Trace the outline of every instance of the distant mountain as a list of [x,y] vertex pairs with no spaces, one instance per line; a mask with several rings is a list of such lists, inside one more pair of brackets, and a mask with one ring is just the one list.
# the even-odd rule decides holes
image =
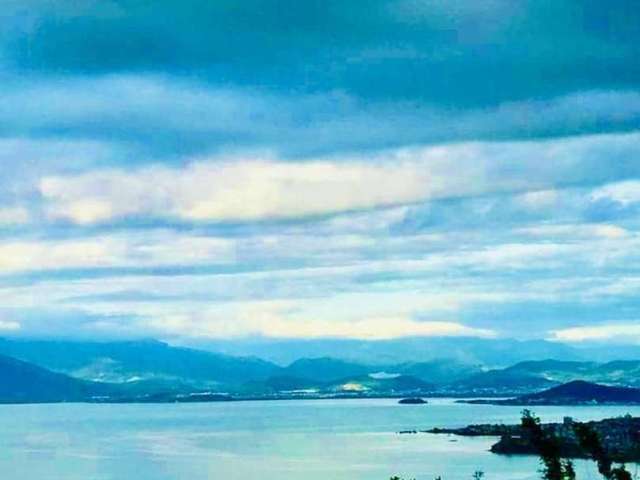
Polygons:
[[[381,342],[335,341],[302,342],[311,349],[285,367],[251,356],[235,357],[230,355],[173,346],[157,341],[99,342],[0,339],[0,353],[79,380],[92,381],[122,386],[120,394],[127,398],[158,394],[167,395],[200,392],[213,392],[255,396],[302,391],[328,394],[352,389],[374,394],[425,391],[442,394],[508,396],[532,393],[575,380],[618,386],[640,386],[640,361],[627,360],[604,363],[561,358],[526,360],[504,368],[487,369],[485,362],[524,357],[552,349],[559,357],[564,352],[571,356],[573,351],[549,342],[517,342],[510,340],[415,338]],[[324,356],[313,357],[314,351],[331,347],[342,347],[337,354],[343,357],[375,358],[371,363]],[[415,357],[409,361],[384,363],[384,359],[408,358],[411,353]],[[284,342],[276,344],[281,348],[297,344]],[[447,353],[447,358],[434,356]],[[399,348],[406,348],[400,355]]]
[[369,366],[325,357],[297,360],[277,374],[263,382],[249,382],[244,385],[241,393],[257,395],[263,394],[284,394],[297,393],[325,395],[349,393],[359,393],[371,395],[408,393],[417,392],[435,392],[439,386],[480,370],[479,368],[444,360],[420,363],[409,363],[385,366]]
[[285,374],[297,377],[311,379],[320,382],[327,382],[346,377],[385,372],[384,373],[414,377],[431,384],[445,384],[465,378],[483,371],[480,365],[470,365],[450,359],[440,359],[427,362],[408,362],[395,365],[367,365],[326,357],[321,358],[304,358],[296,361],[284,369]]
[[96,396],[106,395],[112,392],[109,386],[87,382],[49,371],[41,367],[2,355],[0,355],[0,403],[31,403],[77,401],[83,401]]
[[584,344],[586,345],[577,344],[574,348],[580,359],[587,361],[592,361],[602,363],[620,360],[636,360],[640,359],[640,345],[632,344],[625,345],[621,344],[612,345],[609,343],[605,342],[600,344]]
[[357,376],[371,373],[374,369],[371,367],[326,357],[321,358],[305,358],[297,360],[283,370],[283,374],[294,377],[310,379],[319,382],[327,382],[350,376]]
[[276,394],[287,395],[320,396],[325,397],[351,395],[356,396],[403,395],[418,394],[423,395],[435,392],[437,388],[435,385],[411,376],[379,373],[373,374],[355,375],[332,380],[327,382],[321,382],[299,377],[289,376],[274,376],[262,382],[252,382],[245,385],[242,394],[247,395],[272,395]]
[[143,403],[210,402],[229,401],[234,399],[227,395],[222,395],[190,389],[180,391],[177,384],[170,391],[159,385],[129,383],[113,384],[76,379],[60,373],[56,373],[35,365],[0,354],[0,404],[33,403],[87,402],[96,403]]
[[592,375],[587,378],[601,383],[606,383],[631,386],[640,387],[640,361],[623,360],[619,361],[614,361],[598,365],[594,370]]
[[305,390],[318,390],[318,383],[308,379],[283,375],[279,375],[270,378],[263,382],[256,388],[257,392],[269,393],[290,392]]
[[524,372],[531,374],[543,375],[550,379],[556,375],[560,376],[569,375],[583,375],[588,374],[600,365],[596,362],[564,361],[549,359],[544,360],[520,362],[506,369],[512,372]]
[[514,399],[498,402],[502,404],[515,405],[576,405],[597,403],[598,404],[640,404],[640,389],[632,388],[606,386],[583,381],[574,381],[538,393],[520,396]]
[[243,391],[248,384],[253,392],[261,384],[267,391],[280,390],[293,390],[302,385],[323,389],[327,383],[349,377],[359,377],[378,372],[413,377],[428,384],[440,384],[463,378],[481,370],[479,365],[474,366],[451,359],[440,359],[423,362],[407,362],[399,364],[382,364],[378,362],[372,365],[326,357],[297,359],[285,368],[255,357],[234,357],[229,355],[173,346],[158,341],[92,342],[53,340],[32,340],[0,339],[0,354],[5,354],[78,379],[111,383],[126,383],[128,390],[137,393],[164,391],[183,391],[191,389],[211,389],[215,391]]
[[411,376],[378,376],[366,375],[368,376],[353,377],[345,378],[325,386],[324,391],[328,392],[343,393],[361,393],[392,394],[396,395],[413,393],[422,394],[433,392],[436,388],[434,385]]
[[454,393],[481,395],[509,395],[533,392],[548,388],[559,384],[541,376],[537,376],[526,372],[519,372],[506,369],[504,370],[494,370],[478,374],[465,379],[460,380],[449,385],[449,389]]
[[64,373],[77,378],[94,381],[120,383],[147,382],[157,387],[169,388],[179,382],[194,387],[212,387],[254,381],[264,380],[278,373],[281,368],[269,362],[249,357],[239,358],[186,348],[176,347],[156,341],[109,342],[54,341],[50,340],[18,340],[0,339],[0,353],[14,357],[60,373]]
[[[283,365],[287,365],[301,358],[311,358],[328,357],[354,363],[383,366],[405,363],[421,363],[447,358],[466,365],[481,365],[495,368],[509,366],[521,361],[549,359],[566,360],[584,360],[589,358],[588,351],[575,349],[564,344],[540,340],[524,341],[509,339],[486,339],[470,337],[407,337],[398,339],[385,340],[317,339],[311,340],[257,339],[224,340],[203,342],[197,347],[232,355],[253,355]],[[640,358],[640,348],[636,357]]]
[[389,371],[396,372],[418,378],[427,382],[440,385],[451,384],[481,373],[484,371],[481,365],[477,364],[474,365],[460,362],[453,359],[445,358],[426,362],[419,362],[415,363],[411,362],[404,363],[393,367],[389,367]]
[[521,393],[534,391],[577,380],[581,380],[615,386],[640,386],[640,361],[617,361],[605,363],[549,360],[522,362],[504,369],[493,370],[463,380],[455,385],[460,389],[472,391],[482,390],[501,389],[509,393]]

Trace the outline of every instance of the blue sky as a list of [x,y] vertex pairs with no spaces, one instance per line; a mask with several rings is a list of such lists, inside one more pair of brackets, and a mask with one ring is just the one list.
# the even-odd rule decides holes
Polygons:
[[542,338],[568,342],[610,341],[640,343],[640,45],[640,9],[635,1],[512,1],[372,0],[366,2],[270,0],[226,1],[8,0],[0,19],[0,335],[100,338],[153,337],[178,340],[256,336],[295,338],[341,337],[379,339],[414,335]]

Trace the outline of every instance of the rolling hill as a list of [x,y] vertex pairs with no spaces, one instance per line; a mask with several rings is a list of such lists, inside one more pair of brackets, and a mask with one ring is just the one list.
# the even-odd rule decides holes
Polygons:
[[343,393],[363,393],[374,394],[405,395],[413,393],[420,394],[425,394],[435,391],[435,386],[414,377],[401,375],[397,376],[386,376],[366,375],[368,376],[350,377],[337,381],[325,386],[324,390],[328,392]]
[[433,384],[444,385],[454,383],[481,373],[484,371],[481,365],[465,363],[448,358],[443,358],[425,362],[408,362],[394,366],[388,367],[388,371],[393,372],[397,372],[404,375],[412,376]]
[[509,395],[539,391],[559,384],[546,378],[526,373],[515,372],[508,370],[494,370],[478,374],[452,383],[448,388],[454,393],[463,394],[486,395]]
[[6,356],[0,355],[0,399],[0,403],[39,403],[85,401],[97,396],[107,395],[113,392],[110,385],[96,384],[80,380],[61,374],[49,371],[41,367]]
[[186,348],[176,347],[157,341],[105,342],[58,341],[50,340],[17,340],[1,339],[0,344],[0,354],[8,355],[59,373],[63,373],[81,379],[101,382],[122,383],[145,382],[166,388],[179,383],[199,388],[212,387],[267,379],[282,369],[269,362],[249,357],[234,357]]
[[[640,387],[640,361],[628,360],[603,363],[573,360],[527,360],[507,367],[488,370],[482,364],[463,361],[454,353],[453,357],[395,363],[366,363],[330,357],[303,357],[284,367],[255,357],[239,357],[188,348],[172,346],[158,341],[92,342],[53,340],[0,339],[0,353],[79,380],[118,384],[124,387],[128,395],[141,395],[158,393],[208,391],[244,395],[276,394],[302,390],[329,393],[342,390],[340,385],[372,393],[424,390],[441,394],[506,396],[532,393],[577,380],[613,386]],[[423,338],[413,346],[422,345]],[[432,352],[421,356],[432,356]]]
[[375,370],[373,367],[326,357],[320,358],[305,358],[297,360],[283,370],[283,374],[288,376],[309,379],[318,382],[328,382],[350,376],[356,376],[368,374]]
[[569,405],[594,404],[640,404],[640,389],[632,388],[607,386],[583,381],[573,381],[541,392],[525,395],[512,399],[499,402],[500,404],[513,405]]
[[[84,380],[127,385],[127,390],[137,393],[161,391],[183,391],[191,389],[208,389],[219,391],[260,393],[262,387],[267,392],[297,390],[305,387],[324,391],[330,383],[347,378],[364,378],[371,374],[384,372],[396,377],[410,377],[429,385],[439,385],[481,371],[479,366],[473,366],[453,360],[443,359],[426,362],[408,362],[396,365],[368,365],[327,357],[299,359],[284,367],[253,357],[237,357],[193,349],[173,346],[157,341],[99,342],[0,339],[0,354],[8,355],[53,371]],[[386,385],[391,382],[382,382],[380,386]]]

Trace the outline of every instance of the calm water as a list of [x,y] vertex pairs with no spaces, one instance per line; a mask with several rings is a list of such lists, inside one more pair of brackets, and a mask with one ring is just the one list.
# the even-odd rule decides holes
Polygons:
[[[429,405],[401,406],[393,400],[282,401],[178,405],[50,405],[0,406],[0,472],[3,479],[38,480],[52,479],[69,480],[109,479],[127,480],[175,479],[276,480],[388,480],[390,475],[397,474],[430,480],[441,474],[445,480],[469,479],[475,469],[485,470],[487,479],[514,480],[536,478],[537,460],[531,457],[500,457],[487,452],[493,439],[468,439],[424,434],[400,436],[394,432],[405,429],[423,429],[436,426],[461,426],[471,423],[518,422],[520,408],[456,404],[452,401],[435,399]],[[540,407],[535,410],[545,421],[557,421],[568,414],[579,420],[596,419],[628,413],[640,416],[640,407]],[[580,479],[598,478],[585,462],[577,466]]]

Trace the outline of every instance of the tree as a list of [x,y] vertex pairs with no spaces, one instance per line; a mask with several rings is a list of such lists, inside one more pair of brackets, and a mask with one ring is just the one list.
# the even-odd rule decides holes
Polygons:
[[562,461],[560,454],[560,448],[558,440],[554,435],[546,433],[542,427],[539,418],[534,415],[530,410],[526,409],[522,411],[521,425],[529,440],[539,454],[542,465],[541,472],[545,480],[575,480],[575,473],[573,465],[570,461]]
[[624,465],[613,468],[613,462],[603,445],[597,431],[587,424],[575,424],[574,431],[581,447],[597,464],[599,473],[607,480],[632,480],[632,476],[626,469]]
[[[560,454],[561,450],[559,440],[551,433],[544,432],[539,419],[530,410],[523,410],[521,424],[531,443],[539,453],[543,467],[541,471],[545,480],[576,480],[576,474],[572,460],[562,460]],[[613,468],[613,461],[602,443],[597,431],[587,424],[575,423],[573,428],[580,447],[590,458],[596,462],[599,473],[607,480],[632,480],[632,476],[623,465]]]
[[624,465],[619,466],[619,467],[612,469],[611,474],[612,474],[611,479],[614,480],[632,480],[632,476],[631,476],[630,472],[627,471]]
[[606,479],[610,479],[612,474],[612,465],[613,463],[603,447],[597,432],[587,424],[582,424],[578,423],[574,425],[574,431],[578,440],[580,447],[596,462],[599,473]]

